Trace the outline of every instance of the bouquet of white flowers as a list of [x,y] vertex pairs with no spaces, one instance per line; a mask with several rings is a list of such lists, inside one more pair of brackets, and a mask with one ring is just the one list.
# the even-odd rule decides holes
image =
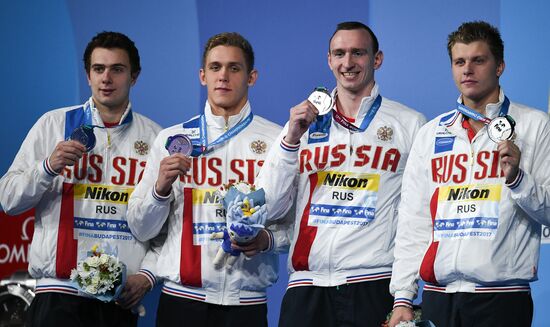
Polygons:
[[76,283],[78,289],[82,292],[105,302],[113,301],[117,299],[122,290],[126,280],[126,266],[115,257],[105,253],[98,249],[98,245],[94,245],[89,253],[88,257],[82,261],[78,262],[76,269],[72,269],[70,279]]
[[[396,327],[435,327],[433,323],[431,321],[427,320],[421,320],[422,312],[421,307],[417,305],[414,305],[413,308],[414,317],[413,320],[409,321],[402,321],[397,324]],[[386,320],[382,325],[382,327],[387,327],[393,313],[393,311],[387,315]]]
[[231,268],[234,263],[240,254],[240,251],[231,249],[231,242],[232,240],[239,244],[245,244],[253,240],[264,227],[266,220],[265,194],[263,189],[256,189],[254,185],[241,181],[240,182],[223,185],[217,190],[217,195],[226,211],[226,229],[221,232],[212,233],[211,239],[223,239],[222,243],[214,260],[214,264],[217,269],[221,268],[226,257],[226,265]]

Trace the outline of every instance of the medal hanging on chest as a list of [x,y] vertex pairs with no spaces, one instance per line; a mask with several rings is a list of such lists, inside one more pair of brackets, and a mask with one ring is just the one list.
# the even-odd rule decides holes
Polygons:
[[493,142],[498,143],[504,141],[513,139],[515,134],[514,133],[516,124],[513,118],[508,113],[510,102],[506,96],[500,110],[498,117],[491,119],[468,107],[461,103],[457,102],[457,110],[464,115],[470,118],[484,123],[487,127],[487,133],[489,137]]

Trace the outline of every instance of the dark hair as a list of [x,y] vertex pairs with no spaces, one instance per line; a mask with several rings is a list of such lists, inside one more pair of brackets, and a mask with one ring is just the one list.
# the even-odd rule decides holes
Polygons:
[[206,62],[206,58],[210,50],[218,46],[231,46],[236,47],[242,50],[244,55],[245,62],[247,66],[247,72],[249,73],[253,70],[254,66],[254,53],[251,44],[241,35],[235,32],[228,32],[224,33],[217,34],[208,39],[205,45],[203,53],[202,62],[202,67],[204,70]]
[[457,43],[461,43],[468,44],[477,41],[483,41],[487,43],[498,65],[504,61],[504,45],[500,33],[497,28],[484,21],[465,22],[455,31],[450,34],[449,33],[447,47],[449,56],[452,62],[452,47]]
[[125,35],[121,33],[116,32],[104,31],[93,37],[86,47],[83,57],[84,64],[86,72],[89,73],[91,66],[91,54],[95,48],[104,48],[109,49],[118,48],[126,51],[128,55],[130,63],[132,75],[137,74],[141,71],[140,60],[139,54],[134,42]]
[[330,50],[330,44],[336,33],[341,30],[353,30],[362,29],[368,32],[372,39],[373,43],[373,48],[375,55],[379,50],[379,45],[378,40],[376,36],[370,28],[366,25],[360,22],[354,21],[350,21],[346,22],[342,22],[337,25],[336,29],[332,35],[329,41],[329,52]]

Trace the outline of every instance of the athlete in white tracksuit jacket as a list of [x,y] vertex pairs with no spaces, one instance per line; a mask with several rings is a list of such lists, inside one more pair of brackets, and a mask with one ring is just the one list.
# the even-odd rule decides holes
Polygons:
[[[145,161],[155,136],[161,127],[149,119],[132,111],[129,105],[118,126],[106,128],[91,98],[85,104],[51,111],[43,115],[29,132],[8,171],[0,180],[0,201],[7,214],[17,214],[35,207],[35,225],[29,260],[29,271],[32,277],[37,278],[36,293],[53,292],[77,295],[78,291],[68,278],[77,261],[85,259],[94,244],[99,244],[101,249],[118,257],[127,267],[128,275],[139,273],[147,277],[153,287],[155,280],[156,258],[154,252],[149,252],[149,242],[142,242],[133,237],[126,222],[126,208],[129,197],[145,169]],[[97,144],[73,166],[68,166],[58,175],[49,168],[48,158],[58,142],[66,140],[74,130],[83,124],[100,126],[93,129]]]
[[[521,149],[520,173],[514,183],[505,184],[495,144],[482,129],[470,144],[466,129],[462,126],[463,115],[456,110],[445,113],[426,124],[419,132],[412,149],[403,179],[403,189],[391,290],[395,295],[396,303],[411,303],[417,292],[417,282],[418,276],[427,282],[425,290],[450,293],[461,292],[475,293],[529,291],[529,282],[537,280],[537,271],[541,233],[541,224],[550,225],[550,174],[548,169],[550,162],[550,123],[547,114],[512,102],[509,106],[508,113],[516,122],[514,143]],[[487,106],[487,117],[493,118],[497,116],[505,100],[502,90],[498,102]]]
[[192,166],[188,173],[173,184],[171,196],[164,199],[155,194],[154,187],[158,176],[160,160],[170,155],[165,147],[168,137],[180,134],[188,135],[194,143],[200,141],[200,116],[161,131],[154,142],[143,178],[131,197],[128,216],[131,231],[144,242],[160,233],[165,223],[167,231],[167,237],[158,261],[159,276],[166,280],[162,291],[168,295],[220,305],[250,305],[266,303],[266,289],[277,280],[278,252],[285,251],[288,247],[287,227],[281,229],[280,224],[269,227],[272,244],[266,252],[247,259],[242,254],[231,269],[215,269],[213,262],[221,242],[209,239],[212,233],[221,231],[225,226],[225,213],[221,204],[217,202],[215,192],[222,184],[241,181],[253,183],[274,140],[281,130],[279,126],[252,113],[248,102],[237,115],[230,116],[226,125],[224,117],[213,115],[210,106],[207,102],[204,111],[208,142],[211,143],[227,131],[250,118],[250,124],[228,141],[216,146],[206,154],[193,158]]

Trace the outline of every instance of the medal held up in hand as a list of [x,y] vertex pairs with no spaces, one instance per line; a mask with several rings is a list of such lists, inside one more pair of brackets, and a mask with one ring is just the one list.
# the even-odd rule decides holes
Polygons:
[[82,125],[73,131],[69,137],[69,141],[70,140],[78,141],[86,147],[86,152],[91,151],[95,146],[96,142],[96,138],[93,132],[94,126],[86,125]]
[[491,121],[487,126],[487,132],[489,137],[493,142],[498,143],[503,141],[513,139],[514,133],[515,121],[508,115],[500,116],[493,119]]
[[318,87],[314,89],[314,90],[308,98],[308,102],[309,101],[316,107],[319,112],[319,115],[324,115],[330,112],[333,106],[333,100],[331,95],[327,88],[323,87]]
[[193,150],[192,142],[189,137],[183,134],[178,134],[168,137],[166,142],[165,147],[168,151],[170,155],[176,153],[180,153],[186,156],[190,156]]

